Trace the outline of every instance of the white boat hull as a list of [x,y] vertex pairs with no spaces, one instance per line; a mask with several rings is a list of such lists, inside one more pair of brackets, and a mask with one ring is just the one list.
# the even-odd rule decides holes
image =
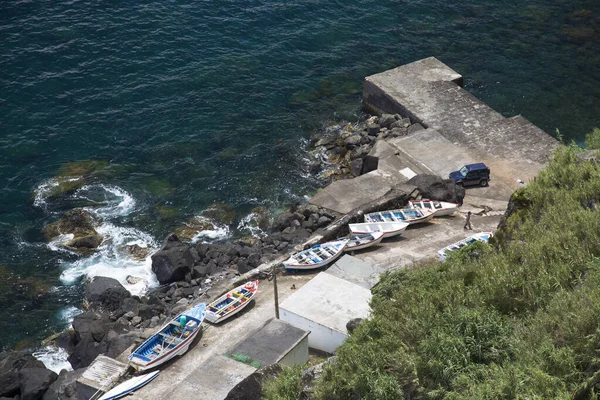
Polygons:
[[[316,254],[320,249],[311,248],[292,255],[289,259],[283,262],[285,269],[289,271],[302,270],[310,270],[320,268],[328,265],[341,256],[347,243],[347,239],[340,240],[323,244],[321,248],[327,245],[329,250],[333,246],[336,250],[336,254],[331,254],[324,250],[323,249],[324,254],[320,255]],[[303,263],[301,258],[303,253],[305,255],[310,253],[315,253],[310,257],[317,257],[323,260],[311,263]],[[322,258],[322,255],[327,255],[330,254],[328,258]],[[309,257],[304,256],[305,259]]]
[[247,305],[251,303],[254,298],[252,298],[252,300],[246,302],[241,306],[235,309],[235,310],[228,314],[220,318],[219,318],[215,315],[212,313],[207,313],[206,317],[205,318],[206,320],[212,323],[218,323],[222,322],[235,315],[244,309]]
[[438,251],[438,255],[442,261],[445,261],[447,255],[453,252],[457,251],[466,246],[476,241],[488,242],[491,237],[493,237],[493,232],[480,232],[450,245]]
[[445,202],[441,201],[425,200],[415,201],[409,201],[409,207],[412,208],[432,211],[435,217],[446,216],[451,215],[458,211],[459,205],[455,203]]
[[160,371],[157,371],[135,377],[134,377],[118,385],[104,394],[97,400],[112,400],[120,398],[142,387],[157,377]]
[[365,223],[349,224],[349,228],[351,232],[357,234],[368,233],[383,232],[383,239],[394,237],[402,234],[406,229],[409,225],[408,223],[392,222],[385,222],[381,223]]
[[189,350],[189,346],[194,340],[198,333],[200,332],[201,328],[199,328],[191,335],[185,339],[185,344],[183,346],[179,346],[166,353],[166,354],[157,358],[150,362],[145,364],[136,362],[136,357],[134,357],[130,360],[131,362],[131,366],[138,371],[145,371],[154,368],[163,364],[173,358],[185,354]]
[[381,232],[372,232],[374,233],[369,233],[373,238],[373,240],[357,245],[352,246],[352,241],[349,241],[344,248],[345,253],[346,252],[350,252],[364,249],[378,244],[383,240],[384,236],[385,235]]

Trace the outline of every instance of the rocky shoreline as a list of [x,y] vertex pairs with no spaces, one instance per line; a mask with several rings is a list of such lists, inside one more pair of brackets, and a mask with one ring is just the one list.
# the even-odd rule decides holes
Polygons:
[[[261,237],[254,237],[219,243],[187,243],[173,233],[166,238],[161,249],[152,254],[152,269],[161,286],[149,290],[144,296],[133,296],[115,279],[108,277],[97,277],[86,283],[84,304],[86,311],[76,316],[71,328],[51,339],[55,345],[66,350],[69,355],[68,359],[74,370],[68,372],[64,370],[58,375],[44,367],[42,363],[26,352],[6,352],[0,355],[0,398],[31,399],[76,399],[75,381],[99,354],[116,357],[135,343],[141,342],[149,333],[166,319],[184,310],[189,304],[199,301],[207,302],[219,295],[219,282],[230,282],[261,265],[300,249],[309,237],[316,236],[326,240],[336,235],[347,233],[341,229],[331,229],[331,225],[336,219],[338,228],[349,218],[356,218],[351,213],[340,220],[341,215],[309,204],[296,205],[276,216],[268,229],[263,218],[262,227],[269,233]],[[314,160],[310,171],[328,180],[349,179],[377,168],[377,160],[368,154],[377,140],[405,135],[422,127],[398,116],[384,114],[380,117],[370,117],[356,124],[338,124],[330,126],[312,138]],[[62,219],[46,226],[42,231],[49,241],[63,234],[68,238],[62,245],[66,248],[84,254],[91,252],[102,243],[102,237],[94,230],[95,217],[81,208],[66,212]],[[424,187],[445,186],[440,178],[425,179],[415,183]],[[134,245],[122,250],[143,258],[148,250]],[[195,229],[203,229],[202,223]]]

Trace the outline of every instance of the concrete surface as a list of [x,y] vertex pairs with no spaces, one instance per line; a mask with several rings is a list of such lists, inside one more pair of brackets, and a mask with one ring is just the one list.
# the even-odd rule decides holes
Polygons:
[[[291,325],[283,321],[275,319],[270,319],[260,327],[252,331],[226,353],[231,354],[241,354],[250,357],[254,360],[258,361],[264,366],[277,363],[296,348],[309,334],[309,332]],[[308,361],[308,347],[305,347],[305,356],[300,358],[296,364],[303,365]]]
[[[273,291],[272,282],[261,281],[259,285],[259,293],[253,302],[240,313],[219,325],[211,325],[203,324],[203,332],[197,337],[187,353],[168,362],[162,366],[160,375],[149,384],[129,396],[129,400],[195,399],[199,400],[223,398],[226,396],[219,397],[213,392],[205,392],[197,389],[191,390],[188,381],[195,385],[194,376],[201,372],[199,367],[225,352],[242,337],[274,316]],[[312,278],[316,274],[305,274],[301,275],[283,275],[278,278],[278,291],[280,301],[284,301]],[[231,360],[234,364],[224,361],[212,365],[222,369],[215,369],[214,373],[232,377],[232,381],[239,377],[239,362]],[[220,293],[216,290],[211,297],[204,301],[209,302]],[[229,364],[234,369],[229,369]]]
[[490,167],[492,179],[488,188],[477,191],[477,197],[506,201],[518,186],[517,178],[527,182],[533,178],[549,159],[552,152],[560,143],[521,116],[505,118],[462,88],[462,76],[435,58],[431,57],[365,78],[363,103],[376,112],[398,113],[427,128],[400,138],[379,140],[369,154],[379,158],[378,169],[354,179],[336,182],[321,191],[308,202],[343,214],[379,197],[395,184],[406,182],[413,174],[430,173],[446,178],[450,172],[470,163],[483,162]]
[[78,400],[87,400],[96,394],[99,390],[103,393],[111,389],[125,372],[127,368],[126,364],[100,354],[76,381]]
[[367,318],[370,312],[369,303],[371,296],[370,290],[332,275],[322,272],[307,283],[303,287],[280,304],[280,318],[285,321],[302,329],[310,331],[308,339],[310,347],[331,354],[347,337],[346,323],[353,318]]
[[[384,272],[386,268],[374,265],[351,255],[345,254],[333,264],[327,268],[324,272],[358,285],[370,290],[379,280],[379,275]],[[380,244],[366,249],[353,252],[351,253],[355,255],[360,254],[366,254],[378,251]]]
[[256,368],[231,359],[221,355],[214,355],[196,368],[178,385],[173,387],[171,393],[164,393],[163,399],[176,400],[204,399],[209,400],[221,400],[225,398],[231,389],[248,376],[254,372]]

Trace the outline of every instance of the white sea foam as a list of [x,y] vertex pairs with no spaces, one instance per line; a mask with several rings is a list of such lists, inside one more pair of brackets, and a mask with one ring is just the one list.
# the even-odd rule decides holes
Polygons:
[[265,233],[258,225],[258,220],[259,216],[254,213],[250,213],[243,217],[240,221],[236,229],[241,232],[246,233],[246,232],[255,237],[261,237],[265,235]]
[[[129,227],[119,227],[111,223],[104,223],[95,229],[104,237],[103,243],[97,248],[97,252],[89,257],[71,262],[64,262],[61,280],[64,284],[72,284],[82,277],[105,276],[115,278],[128,290],[135,295],[143,294],[149,287],[159,285],[151,268],[151,262],[150,255],[156,246],[154,239],[149,235],[137,229]],[[150,249],[148,256],[142,261],[131,256],[123,246],[136,245],[140,247]],[[143,280],[133,284],[127,282],[127,276],[139,277]]]
[[86,199],[92,201],[101,201],[104,205],[100,207],[86,207],[85,209],[105,219],[109,219],[130,214],[134,210],[136,202],[134,198],[126,191],[117,186],[100,184],[98,185],[85,185],[74,194],[75,198]]
[[74,318],[74,317],[83,312],[82,310],[74,306],[68,306],[61,308],[58,313],[59,315],[59,319],[65,323],[71,324]]
[[42,208],[46,208],[46,201],[48,196],[52,191],[56,187],[63,182],[73,182],[82,179],[81,177],[74,177],[70,178],[53,178],[41,183],[34,191],[34,206]]
[[[199,241],[211,241],[222,240],[230,236],[230,229],[227,225],[217,224],[212,222],[214,229],[210,230],[204,230],[197,232],[192,239],[192,243]],[[203,216],[199,218],[204,218]]]
[[34,358],[35,357],[45,365],[45,367],[53,371],[58,374],[63,368],[69,371],[73,370],[70,364],[67,359],[68,355],[64,349],[53,346],[46,346],[33,353]]

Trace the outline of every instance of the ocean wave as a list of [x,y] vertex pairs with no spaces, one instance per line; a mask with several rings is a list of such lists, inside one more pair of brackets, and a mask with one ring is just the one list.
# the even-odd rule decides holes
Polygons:
[[[63,271],[59,279],[65,284],[72,284],[84,277],[89,278],[97,276],[105,276],[115,278],[129,291],[134,295],[142,294],[150,288],[159,285],[151,268],[151,253],[156,247],[156,242],[150,235],[138,229],[129,227],[120,227],[110,223],[103,223],[96,228],[97,232],[104,237],[104,241],[94,254],[89,257],[70,262],[63,262]],[[142,260],[128,253],[127,246],[135,246],[149,250]],[[142,278],[132,280],[127,277]]]

